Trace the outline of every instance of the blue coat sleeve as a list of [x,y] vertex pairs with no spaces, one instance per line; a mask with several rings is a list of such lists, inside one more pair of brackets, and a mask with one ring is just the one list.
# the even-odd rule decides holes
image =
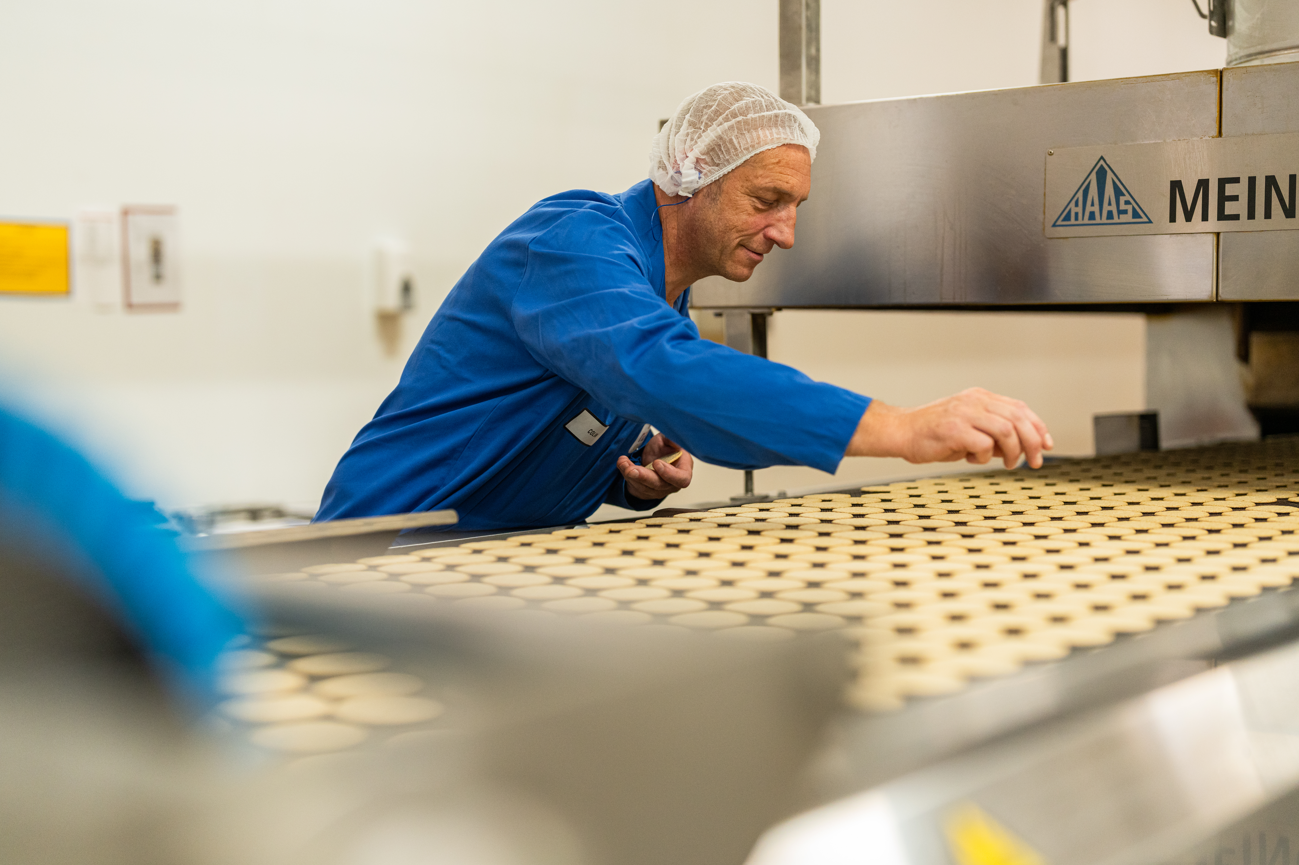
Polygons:
[[70,550],[73,564],[84,561],[88,568],[71,568],[86,590],[116,613],[188,697],[204,702],[215,698],[216,660],[222,649],[243,630],[242,620],[229,604],[196,579],[171,535],[148,524],[135,506],[78,453],[34,425],[0,411],[0,518],[36,537],[49,538]]
[[650,283],[629,228],[598,213],[577,211],[531,241],[527,264],[510,309],[518,336],[537,361],[583,389],[622,417],[654,424],[693,454],[708,462],[737,469],[789,464],[807,465],[827,472],[834,472],[870,399],[812,379],[791,368],[701,339],[693,323],[672,309]]

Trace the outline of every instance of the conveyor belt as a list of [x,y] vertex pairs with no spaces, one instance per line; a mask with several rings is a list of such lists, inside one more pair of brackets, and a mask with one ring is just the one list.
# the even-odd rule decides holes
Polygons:
[[1299,439],[1051,463],[1043,469],[971,473],[661,517],[414,548],[408,553],[316,566],[260,578],[294,590],[380,596],[393,605],[454,605],[495,609],[511,616],[578,616],[645,627],[709,630],[726,639],[789,639],[812,632],[840,631],[857,640],[860,677],[847,702],[870,713],[893,712],[914,698],[953,694],[981,681],[1055,668],[1055,661],[1173,622],[1192,623],[1273,589],[1286,588],[1299,572],[1299,518],[1292,497],[1299,497]]

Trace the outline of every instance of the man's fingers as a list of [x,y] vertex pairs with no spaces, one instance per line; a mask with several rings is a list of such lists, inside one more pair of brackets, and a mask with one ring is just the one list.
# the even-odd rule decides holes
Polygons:
[[1050,437],[1048,427],[1028,405],[1019,400],[1012,400],[1014,413],[1017,418],[1024,420],[1031,425],[1040,440],[1045,443]]
[[646,442],[642,451],[642,459],[650,458],[651,459],[668,452],[664,443],[664,436],[660,433],[653,436]]
[[[615,464],[628,485],[628,491],[637,498],[648,499],[663,498],[688,486],[691,480],[693,461],[684,451],[675,465],[666,463],[661,460],[655,460],[643,465],[638,465],[625,455],[618,458]],[[675,453],[675,448],[670,452]]]
[[1047,425],[1030,409],[1025,410],[1034,428],[1043,442],[1045,448],[1049,450],[1054,446]]
[[1021,408],[1016,412],[1014,420],[1020,431],[1020,437],[1025,446],[1025,453],[1030,466],[1034,468],[1039,468],[1043,465],[1042,451],[1051,449],[1053,445],[1046,424],[1029,408],[1021,403]]
[[1042,440],[1027,418],[1018,409],[1010,409],[1008,418],[1003,416],[1011,429],[1009,436],[1015,443],[1015,453],[1002,452],[1005,459],[1005,468],[1012,469],[1019,463],[1021,454],[1035,470],[1042,465]]
[[658,480],[657,476],[652,469],[636,465],[625,456],[619,458],[617,465],[625,479],[642,483],[651,484]]
[[626,456],[620,456],[617,460],[616,464],[619,470],[625,477],[629,475],[629,470],[636,468],[635,464]]
[[1016,426],[1025,457],[1029,466],[1035,469],[1040,468],[1043,463],[1042,452],[1044,443],[1038,431],[1027,417],[1016,418]]
[[[1039,469],[1043,463],[1041,453],[1045,446],[1044,437],[1045,426],[1035,414],[1022,403],[1015,400],[995,406],[994,411],[1003,417],[1013,425],[1023,453],[1029,466]],[[1007,467],[1013,467],[1013,463],[1008,462]]]
[[997,441],[984,431],[972,428],[965,442],[966,460],[974,464],[986,464],[992,457],[997,447]]
[[662,457],[666,457],[678,451],[683,450],[679,445],[669,439],[661,432],[649,439],[641,453],[642,463],[647,466],[654,460]]
[[[975,428],[991,439],[1000,453],[1007,468],[1011,468],[1017,463],[1021,453],[1021,445],[1015,425],[993,410],[975,422]],[[992,452],[990,448],[987,458],[991,460]]]
[[677,489],[684,488],[689,485],[692,473],[687,467],[679,467],[679,463],[685,459],[687,455],[683,454],[681,460],[678,460],[678,464],[669,464],[661,460],[657,460],[652,463],[652,468],[663,481]]
[[[855,436],[847,451],[852,455],[899,455],[914,463],[965,459],[974,464],[982,464],[999,457],[1010,469],[1024,456],[1034,468],[1042,465],[1042,453],[1055,445],[1044,423],[1024,402],[973,387],[961,393],[916,409],[894,409],[885,414],[868,409],[863,416]],[[872,437],[871,441],[858,442],[858,436]]]
[[1020,435],[1029,464],[1036,468],[1041,467],[1040,451],[1053,449],[1054,443],[1047,426],[1029,406],[1021,401],[1003,397],[997,397],[1005,410],[1000,413],[1012,420],[1020,430]]
[[679,453],[681,455],[669,464],[665,459],[654,460],[652,466],[659,476],[669,483],[678,488],[684,488],[690,484],[693,472],[693,460],[689,453],[677,448],[671,451],[668,456]]

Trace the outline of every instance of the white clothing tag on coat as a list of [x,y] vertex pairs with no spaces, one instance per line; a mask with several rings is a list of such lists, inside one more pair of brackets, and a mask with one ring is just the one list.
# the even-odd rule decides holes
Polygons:
[[566,429],[585,446],[591,446],[598,440],[609,427],[597,420],[589,411],[584,409],[574,418],[564,425]]
[[650,436],[652,429],[651,424],[644,424],[638,436],[628,452],[629,454],[633,454],[640,450]]

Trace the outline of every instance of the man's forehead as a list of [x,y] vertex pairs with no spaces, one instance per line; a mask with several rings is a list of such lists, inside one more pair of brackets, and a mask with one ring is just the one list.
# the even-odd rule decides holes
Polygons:
[[785,194],[797,194],[810,185],[810,159],[806,148],[796,145],[784,145],[755,155],[741,165],[735,174],[747,189],[754,192],[767,191]]
[[743,165],[757,168],[779,166],[799,167],[803,169],[810,168],[811,160],[809,152],[805,146],[793,144],[784,144],[758,152],[745,161]]

